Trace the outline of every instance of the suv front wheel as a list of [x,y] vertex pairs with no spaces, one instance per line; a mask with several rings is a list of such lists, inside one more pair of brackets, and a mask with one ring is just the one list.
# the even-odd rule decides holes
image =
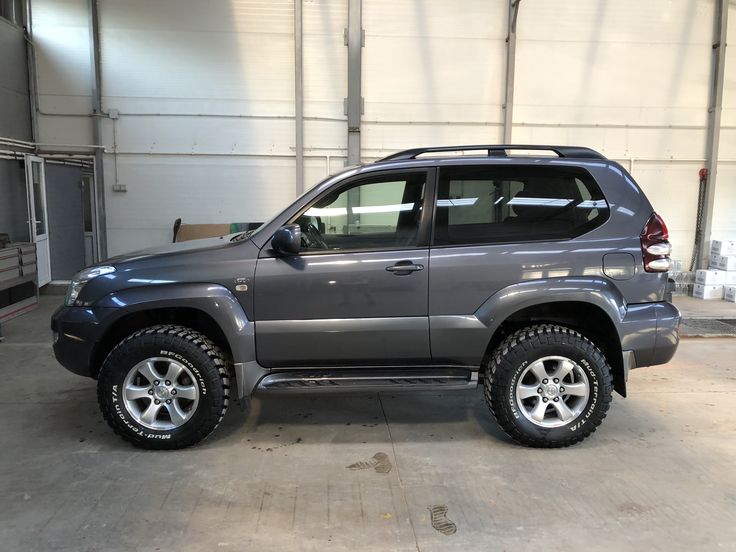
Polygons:
[[604,419],[612,398],[612,379],[610,367],[601,351],[589,339],[566,327],[545,324],[524,328],[508,336],[495,350],[486,369],[484,392],[488,405],[502,429],[519,444],[536,447],[561,447],[575,444],[591,434]]
[[98,380],[98,400],[104,417],[115,433],[139,447],[150,449],[178,449],[197,443],[213,432],[224,416],[229,403],[229,381],[227,361],[217,346],[203,334],[182,326],[158,325],[135,332],[116,346],[107,357],[101,369]]

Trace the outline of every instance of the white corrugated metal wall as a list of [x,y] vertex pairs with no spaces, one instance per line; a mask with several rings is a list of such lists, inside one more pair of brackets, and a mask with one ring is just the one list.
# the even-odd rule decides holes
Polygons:
[[[119,120],[104,119],[106,197],[109,252],[115,254],[169,240],[172,222],[178,216],[191,223],[263,220],[295,197],[294,50],[294,6],[291,0],[274,1],[100,0],[103,109],[120,111]],[[588,145],[630,168],[670,227],[677,257],[688,261],[693,241],[699,170],[703,165],[713,37],[713,0],[589,1],[565,3],[523,0],[518,20],[513,142]],[[507,4],[506,0],[418,1],[363,0],[365,38],[362,91],[365,103],[361,132],[363,160],[369,161],[401,148],[432,144],[502,141]],[[303,0],[305,182],[308,187],[345,164],[347,137],[343,100],[347,94],[347,54],[343,34],[348,18],[347,0]],[[41,108],[52,113],[90,113],[90,80],[87,0],[34,0],[34,32],[38,45]],[[714,236],[736,235],[734,178],[736,174],[736,61],[728,55]],[[40,116],[41,142],[88,143],[91,139],[91,118]],[[115,183],[127,186],[127,192],[112,192]]]

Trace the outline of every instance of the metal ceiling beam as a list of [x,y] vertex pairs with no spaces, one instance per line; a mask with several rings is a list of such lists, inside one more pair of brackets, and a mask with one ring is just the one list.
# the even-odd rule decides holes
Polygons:
[[702,228],[698,268],[707,268],[710,254],[709,244],[712,237],[713,220],[715,200],[715,190],[717,177],[722,106],[728,21],[728,0],[717,0],[715,7],[713,57],[712,74],[708,115],[708,129],[706,149],[706,156],[708,172],[702,220]]
[[519,10],[520,0],[509,0],[508,11],[508,33],[506,39],[506,81],[505,96],[503,108],[504,112],[504,117],[503,130],[504,128],[503,142],[508,144],[512,143],[513,108],[514,96],[515,63],[516,51],[516,26]]
[[304,125],[303,102],[303,4],[302,0],[294,0],[294,41],[295,63],[295,139],[296,161],[296,195],[298,196],[302,194],[304,190]]
[[362,0],[349,0],[348,9],[348,27],[346,31],[346,44],[348,48],[348,94],[345,104],[348,132],[347,138],[348,158],[348,165],[360,164],[361,143],[360,132],[362,109],[361,82],[362,76],[362,48],[364,43],[362,25]]

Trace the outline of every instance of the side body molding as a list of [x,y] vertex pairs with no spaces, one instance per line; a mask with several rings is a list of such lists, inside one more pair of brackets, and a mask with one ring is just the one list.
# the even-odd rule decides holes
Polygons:
[[490,340],[496,330],[511,315],[525,308],[547,303],[562,302],[578,302],[591,304],[602,309],[609,317],[620,333],[621,325],[627,313],[626,302],[619,290],[609,281],[603,278],[581,276],[530,280],[505,287],[490,297],[471,315],[430,315],[431,348],[434,358],[474,366],[480,365]]
[[[199,310],[209,315],[220,327],[228,341],[232,352],[239,399],[249,394],[256,382],[247,383],[253,379],[258,379],[267,372],[257,364],[255,354],[255,331],[254,322],[248,319],[242,307],[234,295],[222,285],[202,283],[181,283],[130,288],[109,294],[97,302],[94,306],[118,308],[121,312],[119,318],[127,314],[149,310],[169,308],[189,308]],[[253,372],[249,378],[247,372]]]

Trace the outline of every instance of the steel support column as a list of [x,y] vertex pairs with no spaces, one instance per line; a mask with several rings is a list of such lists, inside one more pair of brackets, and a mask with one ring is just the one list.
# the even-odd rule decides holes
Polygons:
[[714,36],[712,74],[708,115],[708,129],[706,149],[706,159],[708,171],[702,221],[702,228],[698,268],[706,268],[708,264],[710,251],[709,246],[712,233],[719,150],[722,105],[728,20],[728,0],[717,0],[715,7]]
[[295,65],[295,135],[296,165],[296,195],[298,196],[302,194],[304,190],[304,126],[303,103],[303,0],[294,0],[294,43]]
[[[98,0],[89,0],[90,65],[92,73],[91,78],[92,113],[93,117],[93,145],[102,145],[102,119],[104,115],[102,104],[99,23]],[[98,250],[98,260],[103,260],[107,258],[107,241],[105,203],[103,152],[100,148],[95,148],[94,172],[96,196],[96,201],[95,205],[97,226],[96,230]]]
[[516,26],[519,8],[520,0],[509,0],[508,11],[508,33],[506,39],[506,81],[504,105],[504,121],[503,128],[504,130],[503,143],[508,144],[512,143],[513,108],[514,96],[515,63],[516,47]]
[[361,82],[362,74],[362,50],[363,42],[362,19],[362,0],[349,0],[348,11],[348,27],[346,33],[346,44],[348,48],[348,95],[346,101],[346,109],[348,132],[347,140],[348,156],[348,165],[359,164],[361,147],[360,132],[362,109]]

